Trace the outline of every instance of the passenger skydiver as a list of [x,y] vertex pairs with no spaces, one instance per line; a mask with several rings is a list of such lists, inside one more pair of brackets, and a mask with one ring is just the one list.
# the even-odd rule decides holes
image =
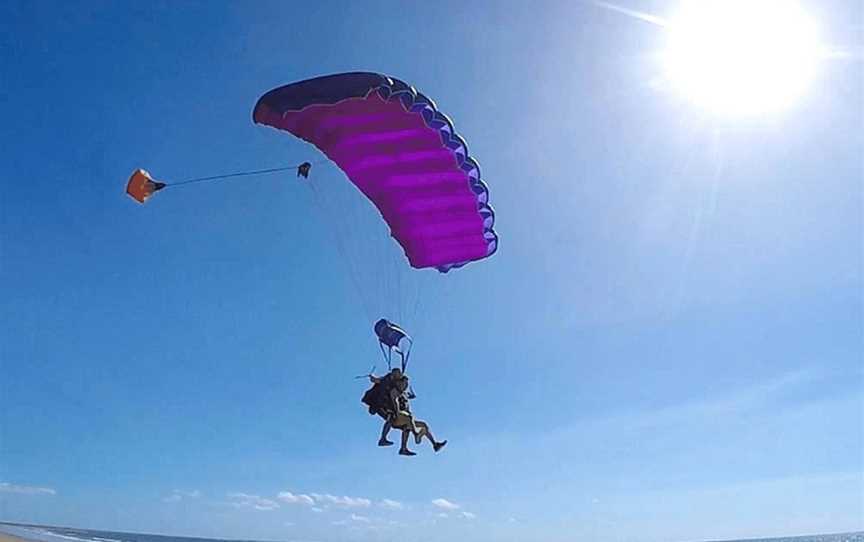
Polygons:
[[440,441],[436,441],[427,423],[414,417],[410,408],[410,400],[416,397],[410,390],[408,377],[403,375],[401,380],[397,381],[396,386],[400,392],[398,398],[399,410],[390,422],[393,428],[402,429],[400,455],[412,456],[417,454],[407,448],[408,438],[413,433],[415,440],[415,444],[419,445],[424,435],[432,446],[434,451],[437,452],[447,444],[447,440]]

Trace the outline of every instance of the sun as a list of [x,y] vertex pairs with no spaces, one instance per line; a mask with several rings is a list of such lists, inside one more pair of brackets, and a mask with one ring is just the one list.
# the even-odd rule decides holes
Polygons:
[[814,78],[822,51],[815,22],[794,0],[694,0],[683,4],[680,11],[667,21],[668,41],[662,59],[665,74],[674,89],[692,102],[716,113],[727,114],[758,114],[782,110],[792,105],[800,98]]

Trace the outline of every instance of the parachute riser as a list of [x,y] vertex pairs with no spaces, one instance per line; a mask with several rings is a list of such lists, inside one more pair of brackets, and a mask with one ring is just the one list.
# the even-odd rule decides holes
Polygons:
[[392,359],[394,351],[399,356],[401,369],[404,374],[407,368],[407,364],[410,357],[411,350],[413,346],[413,340],[407,336],[403,338],[408,341],[408,348],[404,351],[397,346],[389,346],[379,339],[379,346],[382,352],[383,357],[388,366],[388,370],[392,370]]

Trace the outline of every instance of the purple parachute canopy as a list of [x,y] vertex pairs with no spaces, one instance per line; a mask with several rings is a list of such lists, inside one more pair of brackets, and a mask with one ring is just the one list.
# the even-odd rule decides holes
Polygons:
[[253,112],[253,121],[284,130],[315,145],[340,167],[355,186],[372,201],[390,227],[392,235],[402,247],[411,265],[416,268],[433,267],[443,272],[492,255],[497,249],[497,236],[493,229],[495,215],[488,203],[488,189],[481,179],[478,163],[469,156],[466,144],[455,132],[451,121],[437,109],[433,102],[402,81],[375,73],[355,72],[324,76],[287,85],[270,91],[260,98]]

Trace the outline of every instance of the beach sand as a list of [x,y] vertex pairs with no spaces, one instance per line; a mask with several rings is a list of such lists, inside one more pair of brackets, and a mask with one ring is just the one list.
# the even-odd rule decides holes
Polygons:
[[0,532],[0,542],[30,542],[25,539]]

